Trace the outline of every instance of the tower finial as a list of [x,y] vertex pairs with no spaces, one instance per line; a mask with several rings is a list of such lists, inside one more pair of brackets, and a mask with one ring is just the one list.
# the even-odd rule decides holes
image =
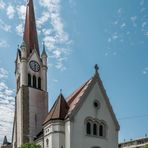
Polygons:
[[62,89],[60,89],[60,94],[62,94]]
[[94,69],[95,67],[95,72],[98,73],[99,68],[97,64],[95,64]]

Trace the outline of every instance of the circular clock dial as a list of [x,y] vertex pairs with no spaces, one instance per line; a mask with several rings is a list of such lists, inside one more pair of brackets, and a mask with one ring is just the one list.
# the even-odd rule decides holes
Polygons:
[[38,72],[40,69],[40,65],[35,61],[30,61],[29,66],[30,64],[30,67],[33,71]]

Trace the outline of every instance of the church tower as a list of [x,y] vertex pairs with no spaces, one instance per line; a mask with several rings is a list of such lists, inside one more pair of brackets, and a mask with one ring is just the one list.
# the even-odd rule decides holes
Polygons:
[[36,136],[42,129],[42,124],[48,112],[48,103],[47,80],[47,55],[45,50],[45,46],[43,44],[43,50],[41,56],[39,48],[37,32],[36,27],[35,16],[34,11],[33,0],[28,0],[27,4],[26,13],[25,27],[24,30],[23,41],[20,47],[18,47],[16,61],[16,67],[15,71],[16,79],[16,91],[15,112],[13,128],[12,142],[13,148],[18,148],[21,144],[33,141],[33,139],[37,137]]

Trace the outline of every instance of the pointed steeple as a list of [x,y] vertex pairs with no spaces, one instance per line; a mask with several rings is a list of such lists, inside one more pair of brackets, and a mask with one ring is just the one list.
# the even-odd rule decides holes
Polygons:
[[43,50],[41,56],[41,57],[45,57],[43,56],[47,57],[47,55],[45,47],[45,43],[43,41]]
[[64,120],[66,115],[68,112],[69,107],[64,97],[60,91],[60,94],[54,104],[47,116],[44,122],[44,124],[51,120]]
[[5,136],[3,141],[3,145],[4,145],[8,144],[7,137]]
[[27,55],[29,56],[31,52],[32,54],[33,49],[34,51],[35,49],[40,56],[38,41],[38,37],[37,34],[35,18],[34,9],[33,0],[28,0],[27,5],[26,12],[26,16],[25,25],[23,39],[27,46]]

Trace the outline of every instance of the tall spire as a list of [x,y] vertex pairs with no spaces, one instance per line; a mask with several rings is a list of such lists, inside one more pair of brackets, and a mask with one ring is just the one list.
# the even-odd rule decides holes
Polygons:
[[24,32],[23,39],[27,46],[27,55],[29,56],[31,52],[32,52],[35,48],[37,52],[40,56],[38,41],[38,39],[36,27],[35,16],[34,11],[33,0],[28,0],[27,4],[26,13],[25,27]]

